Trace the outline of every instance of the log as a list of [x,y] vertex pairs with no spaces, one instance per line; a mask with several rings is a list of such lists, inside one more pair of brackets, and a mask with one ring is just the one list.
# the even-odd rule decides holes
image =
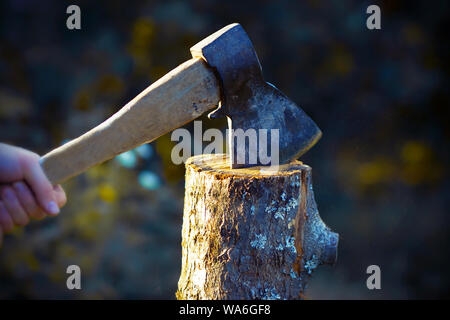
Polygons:
[[179,300],[194,299],[302,299],[309,278],[316,267],[322,264],[334,264],[337,257],[338,234],[331,231],[320,218],[315,201],[312,187],[311,168],[298,160],[281,166],[278,171],[268,171],[261,167],[238,169],[230,169],[227,156],[220,154],[205,154],[189,158],[186,163],[185,197],[182,232],[182,268],[176,295]]

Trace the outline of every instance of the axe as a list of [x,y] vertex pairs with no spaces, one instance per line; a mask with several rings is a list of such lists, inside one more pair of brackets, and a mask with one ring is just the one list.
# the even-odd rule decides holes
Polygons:
[[[279,165],[285,163],[300,156],[312,147],[321,137],[321,131],[309,116],[293,102],[272,85],[264,81],[261,66],[252,44],[246,33],[239,23],[226,26],[195,45],[190,50],[193,58],[183,63],[155,82],[143,91],[116,113],[93,129],[44,155],[40,160],[41,165],[50,181],[54,184],[63,182],[95,165],[110,159],[119,154],[151,141],[197,118],[207,111],[216,108],[208,117],[213,118],[227,116],[230,131],[254,129],[278,130]],[[249,160],[256,151],[246,145],[241,149],[229,139],[231,156],[230,167],[237,168],[260,164],[259,159],[257,164],[237,162],[239,154]],[[272,139],[266,147],[271,150]]]

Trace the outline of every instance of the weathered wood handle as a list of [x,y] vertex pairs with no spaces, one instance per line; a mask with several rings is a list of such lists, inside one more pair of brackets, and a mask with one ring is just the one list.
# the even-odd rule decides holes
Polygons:
[[79,137],[44,155],[41,159],[41,165],[52,184],[58,184],[82,172],[95,165],[110,159],[119,154],[151,141],[172,130],[185,124],[218,105],[220,98],[220,87],[215,75],[206,65],[202,59],[194,58],[179,66],[151,85],[142,92],[111,117],[96,127]]

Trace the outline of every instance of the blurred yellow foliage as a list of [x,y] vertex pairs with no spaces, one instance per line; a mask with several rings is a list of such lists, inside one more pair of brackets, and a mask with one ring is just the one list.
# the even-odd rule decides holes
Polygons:
[[144,47],[148,46],[153,38],[155,33],[155,29],[154,25],[152,21],[146,18],[139,18],[141,19],[137,19],[133,26],[132,40],[133,42],[136,46]]
[[431,152],[431,151],[424,143],[416,141],[407,141],[403,146],[401,150],[401,156],[404,162],[407,163],[416,163],[423,162],[428,159],[430,158]]
[[93,272],[94,268],[96,264],[96,257],[91,255],[84,255],[79,258],[81,262],[80,263],[80,267],[83,271],[83,273],[87,275]]
[[15,236],[16,238],[20,238],[24,236],[24,232],[25,228],[18,226],[14,225],[12,231],[11,230],[10,234]]
[[106,175],[108,167],[107,169],[108,162],[105,163],[101,164],[100,164],[93,167],[86,171],[86,175],[90,178],[96,180],[94,179],[98,179]]
[[340,76],[344,76],[351,72],[354,64],[352,55],[347,49],[341,46],[337,46],[333,51],[332,55],[326,63],[326,68],[332,73]]
[[133,26],[130,44],[128,45],[128,49],[136,65],[136,72],[143,72],[148,73],[150,66],[150,45],[154,38],[155,34],[155,28],[153,23],[150,19],[141,18],[137,19]]
[[48,273],[49,278],[52,282],[56,283],[60,283],[64,282],[66,274],[62,272],[56,268],[55,269]]
[[58,248],[58,256],[60,256],[66,258],[70,258],[75,256],[76,254],[76,248],[73,246],[66,243],[62,243]]
[[89,91],[87,89],[83,89],[79,91],[78,91],[76,95],[74,104],[76,109],[84,111],[89,110],[91,105],[91,99]]
[[25,263],[31,271],[38,271],[39,267],[40,267],[39,263],[37,259],[33,254],[32,252],[25,251],[22,257],[22,258]]
[[172,162],[171,157],[171,152],[176,143],[170,140],[171,134],[167,134],[162,136],[156,140],[156,149],[157,153],[161,156],[164,173],[164,175],[167,179],[168,182],[177,182],[181,180],[184,175],[184,165],[176,165]]
[[367,189],[377,185],[399,182],[412,186],[436,183],[443,179],[445,171],[443,165],[436,156],[432,148],[423,141],[410,140],[403,143],[399,148],[398,152],[390,155],[380,155],[369,161],[361,161],[358,155],[350,151],[342,152],[339,156],[339,168],[343,178],[351,177],[351,180],[343,179],[345,186],[352,188],[355,191],[367,191]]
[[111,185],[106,183],[103,183],[98,186],[99,197],[103,200],[103,201],[113,203],[111,202],[115,202],[117,199],[117,193],[115,188]]
[[89,211],[85,212],[81,212],[76,214],[73,221],[75,227],[82,236],[83,238],[88,239],[95,239],[97,232],[98,228],[98,224],[100,223],[102,217],[100,213],[96,211]]
[[381,157],[370,162],[361,164],[357,169],[357,173],[358,179],[361,185],[365,187],[376,184],[389,181],[393,176],[395,171],[395,167],[393,163],[388,159]]
[[403,163],[401,173],[401,177],[404,182],[411,185],[415,185],[427,182],[434,182],[441,178],[443,173],[442,167],[440,163],[436,161],[432,149],[422,142],[418,141],[408,141],[402,146],[401,153],[401,158]]
[[123,91],[125,86],[123,82],[117,75],[111,74],[107,74],[100,77],[100,78],[97,83],[96,86],[97,91],[103,94],[107,94],[110,95],[115,94],[119,94]]
[[153,79],[156,80],[160,78],[170,71],[165,68],[166,67],[160,66],[153,66],[151,69],[150,73]]

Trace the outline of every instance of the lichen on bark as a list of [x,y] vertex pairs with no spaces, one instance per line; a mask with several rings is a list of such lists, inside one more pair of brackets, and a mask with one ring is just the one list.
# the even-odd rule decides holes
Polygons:
[[311,179],[311,168],[297,161],[281,166],[277,172],[269,172],[258,167],[242,169],[229,169],[226,155],[200,155],[190,158],[186,163],[186,178],[185,201],[182,234],[182,268],[176,295],[177,299],[300,299],[306,287],[306,283],[312,272],[318,265],[325,263],[333,263],[336,258],[338,235],[330,231],[320,218],[314,198]]

